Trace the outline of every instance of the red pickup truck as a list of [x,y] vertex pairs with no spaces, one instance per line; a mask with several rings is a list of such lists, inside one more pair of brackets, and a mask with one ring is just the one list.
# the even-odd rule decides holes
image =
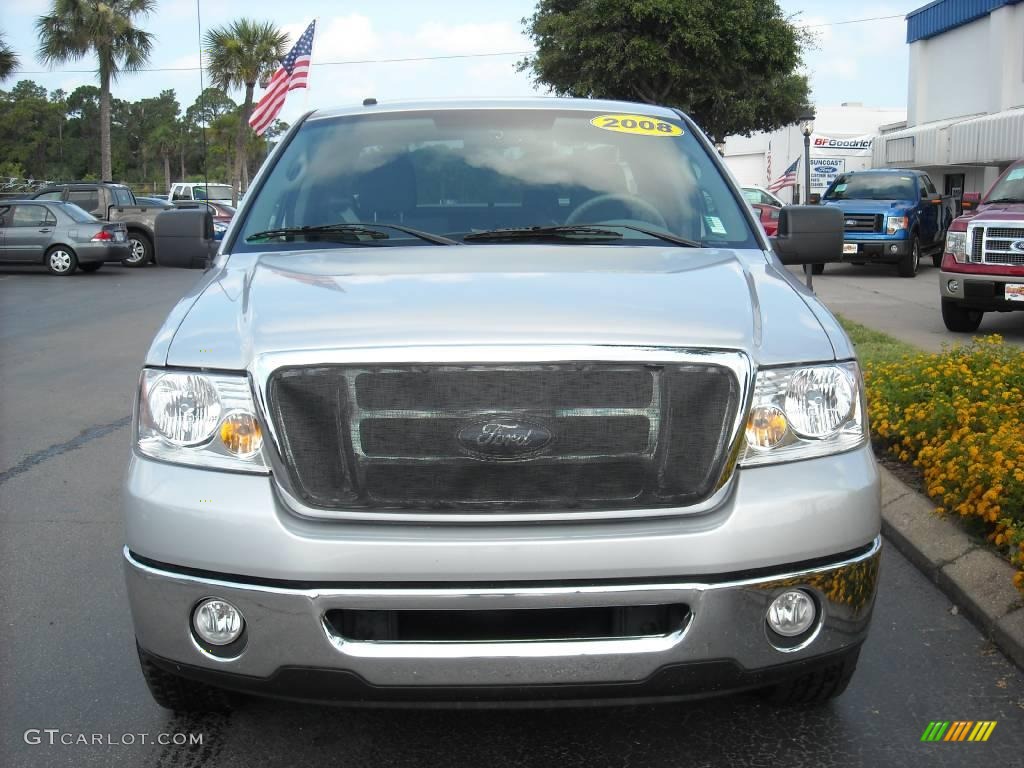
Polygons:
[[970,333],[978,329],[985,312],[1024,310],[1024,159],[1015,162],[1004,172],[981,200],[976,210],[956,218],[949,228],[941,264],[940,289],[943,322],[950,331]]

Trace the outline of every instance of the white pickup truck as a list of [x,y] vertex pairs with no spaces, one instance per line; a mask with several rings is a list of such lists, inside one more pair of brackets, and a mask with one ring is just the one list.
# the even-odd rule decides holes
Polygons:
[[193,201],[204,200],[232,205],[232,189],[229,184],[221,183],[189,182],[182,182],[173,184],[167,198],[169,202]]

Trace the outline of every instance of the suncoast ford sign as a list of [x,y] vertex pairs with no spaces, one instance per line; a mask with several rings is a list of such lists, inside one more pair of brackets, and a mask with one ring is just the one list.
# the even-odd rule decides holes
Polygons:
[[842,138],[819,135],[815,135],[812,140],[812,148],[820,152],[827,152],[833,154],[847,154],[866,155],[871,153],[873,144],[873,136],[868,135]]

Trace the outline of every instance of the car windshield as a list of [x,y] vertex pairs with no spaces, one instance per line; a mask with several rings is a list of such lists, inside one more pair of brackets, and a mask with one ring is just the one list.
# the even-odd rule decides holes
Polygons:
[[988,194],[986,201],[1024,202],[1024,165],[1013,168],[1001,179],[996,184]]
[[232,188],[228,185],[221,185],[212,184],[208,185],[202,185],[193,187],[194,200],[230,200],[232,195]]
[[[278,250],[346,247],[344,239],[322,234],[306,237],[301,228],[348,224],[371,226],[397,225],[479,247],[512,239],[507,230],[544,229],[535,233],[519,231],[514,237],[517,244],[561,242],[666,246],[658,232],[708,246],[758,247],[740,198],[730,187],[705,148],[684,120],[577,110],[500,108],[496,109],[415,111],[308,119],[284,149],[246,210],[244,225],[236,230],[233,250]],[[438,244],[392,228],[386,236],[364,243],[377,247]],[[578,225],[612,229],[622,237],[592,238],[580,233]]]
[[86,223],[97,222],[98,219],[74,203],[61,203],[62,209],[64,213],[77,223]]
[[844,174],[837,177],[824,196],[824,200],[843,200],[847,199],[870,200],[916,200],[915,186],[912,176],[889,173],[862,173]]

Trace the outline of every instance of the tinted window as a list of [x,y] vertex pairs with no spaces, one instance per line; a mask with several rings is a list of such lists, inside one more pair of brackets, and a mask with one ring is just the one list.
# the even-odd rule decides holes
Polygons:
[[912,176],[895,173],[879,173],[861,172],[850,174],[842,174],[832,183],[824,196],[826,200],[858,199],[879,200],[913,200],[917,198],[916,185]]
[[94,189],[92,190],[71,190],[68,195],[68,201],[74,203],[83,209],[89,212],[96,212],[99,208],[99,200],[98,191]]
[[[623,119],[618,131],[597,111],[541,109],[482,109],[364,115],[315,119],[306,122],[277,161],[251,206],[235,249],[310,248],[306,238],[293,243],[253,236],[266,229],[342,223],[395,223],[458,239],[477,230],[571,224],[636,225],[707,243],[738,247],[756,247],[748,221],[736,197],[704,147],[680,119],[657,118]],[[664,245],[664,241],[623,227],[621,243]],[[422,243],[393,230],[378,245]],[[337,240],[321,244],[337,248]]]
[[925,188],[928,194],[931,195],[937,194],[936,188],[931,180],[929,176],[925,175],[921,177],[921,178]]
[[12,206],[0,206],[0,227],[6,227],[10,225],[10,221],[12,210]]
[[130,206],[134,204],[131,192],[127,188],[115,187],[112,190],[116,206]]
[[197,185],[192,188],[195,200],[212,200],[225,199],[230,200],[232,196],[232,190],[230,186],[224,185]]
[[56,190],[54,191],[47,192],[35,196],[35,199],[52,200],[61,200],[63,196],[63,190]]
[[75,204],[71,203],[65,203],[62,207],[63,212],[71,218],[77,223],[89,223],[98,221],[95,217]]
[[48,219],[53,217],[44,207],[37,205],[15,205],[11,226],[16,227],[41,227],[49,224]]

